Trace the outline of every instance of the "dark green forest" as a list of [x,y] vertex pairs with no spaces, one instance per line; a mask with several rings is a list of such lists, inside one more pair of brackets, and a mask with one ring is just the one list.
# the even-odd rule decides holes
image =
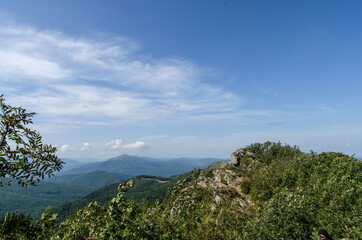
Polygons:
[[[231,162],[222,162],[216,163],[205,169],[196,169],[187,177],[179,178],[167,192],[165,196],[158,199],[132,199],[132,187],[143,184],[145,189],[149,189],[156,180],[145,180],[146,176],[119,184],[118,191],[114,190],[114,196],[107,204],[101,200],[92,202],[81,208],[58,224],[56,215],[47,210],[39,220],[33,220],[22,214],[9,214],[0,220],[0,238],[7,239],[279,239],[316,239],[320,228],[326,229],[334,239],[362,239],[362,229],[361,225],[362,209],[361,187],[362,163],[352,156],[331,152],[318,154],[314,152],[304,153],[295,146],[283,145],[279,143],[266,142],[252,144],[243,148],[244,155],[238,155],[238,164]],[[158,179],[158,183],[170,184],[170,179]],[[154,191],[154,197],[164,195]]]
[[68,184],[60,183],[38,182],[36,186],[25,188],[17,184],[13,184],[10,186],[4,186],[0,188],[0,217],[4,217],[7,212],[21,212],[30,213],[34,217],[40,216],[48,206],[54,207],[73,200],[78,199],[91,192],[93,190],[88,187],[77,186]]
[[[140,204],[146,202],[151,204],[158,199],[165,197],[168,190],[172,188],[175,183],[181,179],[186,179],[191,177],[193,173],[188,173],[175,176],[169,178],[150,176],[142,175],[135,178],[134,177],[135,185],[123,194],[126,199],[132,200]],[[67,217],[72,214],[77,210],[88,205],[90,203],[96,201],[100,204],[104,205],[111,201],[117,194],[117,190],[120,183],[114,183],[101,188],[94,191],[89,194],[81,199],[68,202],[59,206],[55,207],[52,211],[53,214],[57,214],[57,220],[58,222],[66,220]]]
[[81,174],[61,175],[52,177],[46,180],[52,182],[71,184],[80,186],[84,186],[88,188],[93,188],[91,189],[95,190],[107,185],[118,182],[125,181],[131,178],[131,176],[118,173],[108,172],[97,170],[95,171]]

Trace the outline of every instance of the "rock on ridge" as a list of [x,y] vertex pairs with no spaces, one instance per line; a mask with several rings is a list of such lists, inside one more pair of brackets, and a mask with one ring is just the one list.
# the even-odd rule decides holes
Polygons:
[[236,166],[240,166],[244,168],[245,169],[249,168],[256,159],[256,156],[252,153],[248,151],[244,148],[240,148],[231,154],[230,160],[233,165]]

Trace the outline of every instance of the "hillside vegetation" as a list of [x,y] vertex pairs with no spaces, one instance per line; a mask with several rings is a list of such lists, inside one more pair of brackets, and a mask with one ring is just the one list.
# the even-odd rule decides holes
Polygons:
[[[84,206],[91,201],[99,201],[103,203],[109,202],[116,195],[118,184],[133,177],[148,173],[154,176],[167,176],[179,174],[191,171],[196,167],[200,168],[204,168],[217,161],[225,161],[221,159],[206,158],[202,159],[185,158],[169,159],[158,159],[127,155],[123,155],[102,162],[84,163],[68,159],[66,161],[65,169],[56,175],[36,184],[39,186],[31,186],[26,189],[16,185],[10,187],[6,186],[0,188],[0,217],[5,216],[5,213],[22,212],[29,214],[33,217],[38,217],[48,206],[52,207],[59,216],[58,220],[64,220],[66,216],[70,215],[76,210]],[[154,181],[144,182],[142,181],[126,195],[132,195],[132,199],[137,200],[144,200],[151,201],[164,195],[170,186],[168,183],[163,185],[157,186],[158,182]],[[114,184],[110,191],[103,189],[99,189],[109,184]],[[95,193],[87,196],[91,191],[99,188]],[[162,190],[163,194],[159,195],[159,186]],[[112,171],[107,172],[103,170]],[[135,193],[132,191],[139,191]]]
[[[29,214],[33,217],[38,217],[49,207],[58,209],[60,205],[72,203],[76,200],[84,197],[91,192],[99,188],[112,183],[116,183],[112,195],[107,195],[106,202],[110,201],[115,195],[117,191],[117,187],[120,182],[130,179],[132,177],[117,173],[111,173],[100,171],[91,172],[91,173],[72,175],[67,175],[55,176],[46,181],[37,182],[36,186],[29,186],[28,188],[24,188],[17,184],[0,187],[0,217],[4,217],[7,212],[9,213],[18,212]],[[80,208],[84,204],[72,209],[71,213],[76,209]]]
[[47,181],[52,182],[54,182],[70,184],[81,186],[86,186],[84,187],[90,188],[94,190],[113,183],[118,183],[124,181],[125,181],[131,178],[131,176],[126,175],[118,173],[108,172],[98,170],[91,172],[82,174],[60,175],[49,178]]
[[[16,232],[16,226],[6,233],[55,239],[279,239],[315,239],[319,228],[326,228],[335,239],[362,239],[361,218],[362,214],[361,183],[362,165],[361,161],[341,153],[303,153],[298,148],[276,143],[267,142],[262,144],[253,144],[233,153],[233,161],[216,163],[205,169],[193,171],[192,177],[178,181],[162,200],[157,200],[151,205],[146,202],[141,204],[125,198],[123,194],[137,182],[133,180],[120,184],[118,188],[118,195],[105,205],[94,202],[79,210],[59,225],[55,224],[55,217],[47,212],[38,224],[30,224],[25,230]],[[3,221],[2,226],[10,225],[12,219],[25,219],[20,216],[8,216],[8,220]],[[4,230],[0,230],[0,237],[4,236]]]
[[[167,178],[159,177],[142,175],[134,178],[135,184],[129,191],[125,192],[124,197],[127,199],[132,200],[140,204],[146,201],[151,204],[156,200],[165,197],[168,190],[172,188],[175,183],[181,179],[186,179],[191,177],[192,173],[188,173],[180,175]],[[77,210],[88,205],[90,203],[96,201],[100,204],[103,205],[109,202],[117,195],[119,182],[117,182],[106,186],[96,190],[81,199],[68,202],[53,209],[53,213],[58,215],[57,219],[58,222],[63,221]]]
[[38,182],[36,186],[30,186],[27,188],[21,187],[21,185],[16,184],[0,187],[0,217],[4,217],[7,212],[24,212],[27,214],[31,214],[33,217],[40,216],[48,206],[53,207],[60,205],[73,200],[81,198],[92,191],[92,189],[87,187],[83,187],[60,183]]

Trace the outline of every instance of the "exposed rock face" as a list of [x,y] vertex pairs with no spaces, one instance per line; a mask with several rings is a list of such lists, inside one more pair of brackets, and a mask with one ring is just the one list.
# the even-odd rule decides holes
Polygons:
[[205,202],[204,204],[214,211],[219,205],[227,206],[228,210],[233,209],[243,209],[248,206],[253,206],[254,204],[251,200],[249,195],[242,189],[242,184],[246,179],[237,169],[227,162],[218,162],[205,169],[201,170],[194,177],[191,182],[181,181],[175,184],[173,192],[172,192],[176,197],[173,203],[173,207],[171,210],[171,214],[176,214],[181,206],[188,206],[196,204],[200,201],[200,197],[207,199],[207,195],[211,197],[212,202]]
[[199,206],[200,199],[209,199],[203,202],[203,207],[208,208],[208,207],[213,211],[226,211],[243,212],[254,206],[254,204],[249,195],[248,184],[249,179],[241,169],[248,170],[259,161],[256,156],[246,148],[241,148],[232,153],[230,160],[230,162],[217,162],[207,168],[200,170],[195,170],[192,179],[189,181],[184,180],[180,181],[174,185],[171,197],[174,197],[173,205],[170,211],[171,215],[176,216],[179,210],[185,206]]
[[229,201],[232,197],[232,203],[241,206],[253,205],[247,194],[244,194],[240,183],[246,179],[241,176],[236,172],[231,169],[227,169],[229,165],[224,165],[215,169],[209,170],[213,173],[207,177],[203,176],[198,179],[197,185],[198,187],[207,188],[211,189],[213,194],[212,198],[214,203],[218,204],[225,201]]
[[233,165],[234,163],[234,166],[240,166],[244,168],[245,169],[250,167],[250,166],[256,158],[256,156],[242,147],[231,154],[230,160]]

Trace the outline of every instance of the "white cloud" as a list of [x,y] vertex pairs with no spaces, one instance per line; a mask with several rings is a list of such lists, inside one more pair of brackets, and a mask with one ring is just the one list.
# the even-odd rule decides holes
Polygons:
[[17,52],[8,51],[0,50],[0,71],[2,76],[9,77],[10,74],[16,77],[24,77],[34,79],[40,78],[41,79],[59,79],[67,77],[68,74],[66,70],[61,69],[56,63],[44,59],[33,57],[33,56]]
[[80,148],[81,151],[84,151],[92,149],[91,148],[90,143],[86,142],[85,143],[84,142]]
[[123,148],[130,149],[137,149],[141,148],[146,147],[146,143],[142,141],[136,141],[135,143],[127,144],[123,145]]
[[126,149],[137,149],[141,148],[146,147],[146,143],[142,141],[137,141],[134,143],[130,143],[126,144],[120,139],[114,139],[116,140],[112,140],[112,141],[105,144],[105,147],[111,150]]
[[39,91],[29,94],[21,99],[10,99],[20,105],[20,101],[26,102],[34,111],[51,115],[76,116],[80,115],[94,118],[107,117],[121,117],[131,119],[143,118],[142,113],[138,113],[138,110],[149,107],[149,103],[133,94],[128,92],[117,91],[103,87],[88,86],[73,84],[75,85],[54,85],[51,89],[45,90],[43,89]]
[[150,57],[145,58],[139,53],[140,49],[136,42],[128,38],[116,37],[97,40],[67,36],[59,32],[42,31],[29,27],[23,27],[14,25],[10,27],[0,27],[0,76],[2,80],[1,87],[5,89],[5,97],[12,102],[57,120],[61,118],[66,120],[73,116],[76,120],[107,123],[131,122],[157,119],[179,118],[179,116],[205,116],[221,114],[226,115],[237,108],[243,102],[239,97],[220,88],[204,82],[206,70],[189,61],[174,57],[158,59]]
[[61,146],[60,149],[61,152],[66,152],[74,150],[72,147],[67,144],[65,144]]
[[112,140],[112,141],[105,144],[105,147],[111,149],[111,150],[120,149],[121,149],[123,145],[122,143],[124,142],[120,139],[114,139],[116,140]]

